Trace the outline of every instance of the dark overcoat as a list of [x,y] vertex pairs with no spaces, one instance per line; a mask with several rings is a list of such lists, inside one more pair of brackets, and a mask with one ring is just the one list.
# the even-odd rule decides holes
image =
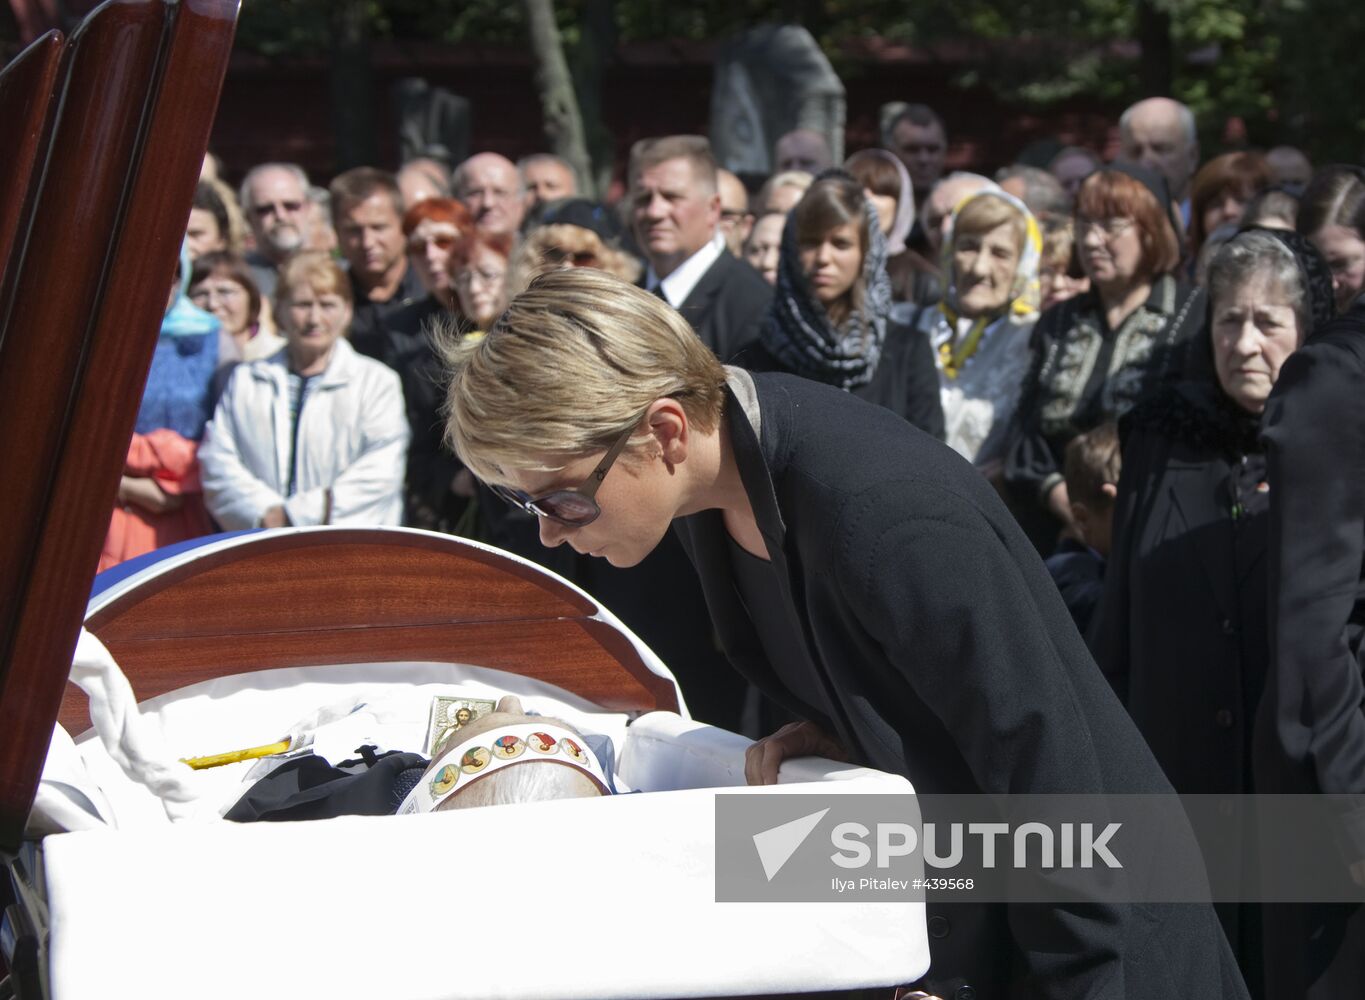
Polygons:
[[[773,698],[828,729],[860,763],[907,776],[918,791],[928,793],[1167,793],[1169,784],[1086,649],[1036,552],[992,488],[958,455],[890,412],[835,389],[783,374],[751,374],[732,368],[723,432],[728,435],[772,565],[791,629],[802,637],[808,656],[799,662],[770,663],[732,580],[728,538],[720,511],[706,511],[674,522],[699,575],[721,642],[734,665]],[[931,967],[923,985],[944,997],[1149,998],[1161,996],[1246,997],[1245,988],[1211,907],[1190,905],[954,905],[930,903]],[[794,697],[793,690],[822,692],[818,705]]]
[[1266,623],[1266,535],[1269,504],[1256,417],[1239,413],[1210,380],[1171,387],[1135,409],[1124,422],[1123,466],[1114,517],[1113,543],[1100,607],[1090,633],[1092,651],[1177,791],[1185,795],[1250,792],[1250,734],[1263,684],[1268,654]]
[[[1268,554],[1270,585],[1270,671],[1256,724],[1254,765],[1258,791],[1358,795],[1365,793],[1365,546],[1365,316],[1356,310],[1324,326],[1284,363],[1263,417],[1271,494]],[[1365,905],[1306,905],[1270,907],[1266,915],[1268,937],[1281,946],[1266,950],[1266,980],[1268,996],[1328,998],[1365,996]],[[1365,859],[1365,808],[1341,811],[1334,834],[1341,847],[1340,864]]]

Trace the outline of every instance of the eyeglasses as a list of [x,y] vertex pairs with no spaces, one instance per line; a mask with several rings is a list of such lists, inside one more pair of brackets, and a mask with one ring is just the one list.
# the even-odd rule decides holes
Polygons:
[[562,266],[567,262],[576,267],[592,267],[596,265],[598,259],[595,253],[588,251],[570,251],[561,247],[550,247],[545,249],[544,254],[547,264],[554,266]]
[[532,497],[522,491],[496,485],[489,486],[495,494],[511,505],[528,513],[573,527],[581,527],[590,524],[600,516],[602,510],[593,497],[607,473],[636,431],[637,419],[615,442],[585,482],[576,488],[556,490],[538,497]]
[[420,253],[425,251],[428,245],[434,245],[442,251],[449,251],[454,247],[458,239],[455,235],[440,234],[427,237],[414,237],[409,240],[408,247],[410,252]]
[[486,288],[495,288],[501,284],[505,277],[505,271],[492,272],[475,269],[466,269],[458,272],[455,276],[454,280],[457,285],[462,287],[471,288],[477,284]]
[[1136,223],[1130,218],[1113,218],[1102,220],[1094,220],[1082,217],[1077,217],[1076,222],[1077,239],[1083,239],[1090,231],[1097,231],[1106,240],[1117,238],[1132,227]]
[[234,283],[226,283],[218,286],[209,286],[201,285],[192,290],[189,295],[190,300],[197,305],[207,305],[217,301],[226,303],[234,301],[246,295],[245,289]]
[[305,202],[295,200],[288,201],[254,204],[252,208],[255,214],[262,219],[274,214],[291,215],[298,213],[303,209]]

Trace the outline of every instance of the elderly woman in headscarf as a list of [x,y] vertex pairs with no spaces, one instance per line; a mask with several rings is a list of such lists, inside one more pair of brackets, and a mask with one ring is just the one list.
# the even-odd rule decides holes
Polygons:
[[939,298],[941,277],[938,267],[905,244],[915,223],[916,205],[912,181],[903,163],[894,155],[883,149],[865,149],[854,154],[845,162],[845,170],[863,185],[864,191],[876,208],[881,231],[887,242],[887,272],[891,282],[893,301],[930,305]]
[[[1178,793],[1189,794],[1239,794],[1253,791],[1251,755],[1253,724],[1264,687],[1269,653],[1267,537],[1271,497],[1261,433],[1263,411],[1284,362],[1334,311],[1330,270],[1306,238],[1284,230],[1252,229],[1239,234],[1218,249],[1209,266],[1208,332],[1192,345],[1189,375],[1140,403],[1121,421],[1122,461],[1103,596],[1090,632],[1093,652]],[[1249,983],[1257,982],[1263,948],[1247,907],[1220,906],[1220,916]],[[1216,845],[1225,855],[1248,847],[1234,841]]]
[[214,530],[203,501],[198,458],[199,443],[212,410],[214,378],[219,359],[219,320],[193,305],[186,295],[192,270],[188,242],[182,249],[135,425],[99,565],[100,571],[157,548],[208,534]]
[[996,188],[970,196],[957,206],[949,221],[943,244],[943,269],[947,283],[942,300],[934,307],[921,309],[913,325],[935,349],[947,443],[989,476],[1001,473],[1008,436],[1030,360],[1029,341],[1039,304],[1039,267],[1042,239],[1037,221],[1021,200]]
[[875,207],[856,180],[840,169],[823,172],[793,209],[784,228],[774,300],[759,341],[740,355],[735,363],[755,371],[786,371],[840,388],[893,411],[921,429],[942,439],[943,421],[932,354],[925,340],[891,321],[892,295],[886,268],[886,246]]

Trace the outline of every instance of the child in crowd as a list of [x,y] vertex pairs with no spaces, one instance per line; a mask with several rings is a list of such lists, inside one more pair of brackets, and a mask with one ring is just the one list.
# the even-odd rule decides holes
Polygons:
[[1073,521],[1080,539],[1064,538],[1046,564],[1080,632],[1085,634],[1102,592],[1105,567],[1111,544],[1113,511],[1121,465],[1120,444],[1116,424],[1108,422],[1074,439],[1065,449],[1064,475]]

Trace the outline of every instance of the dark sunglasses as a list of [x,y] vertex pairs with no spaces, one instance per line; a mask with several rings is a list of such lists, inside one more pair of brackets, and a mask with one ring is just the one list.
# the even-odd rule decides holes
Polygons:
[[544,253],[547,264],[558,266],[570,261],[576,267],[592,267],[597,265],[597,255],[589,251],[572,251],[559,247],[550,247],[545,249]]
[[532,497],[522,491],[498,485],[490,485],[490,489],[507,503],[528,513],[574,527],[587,526],[601,515],[601,509],[593,497],[608,471],[636,431],[638,419],[615,442],[585,482],[575,489],[555,490],[538,497]]

